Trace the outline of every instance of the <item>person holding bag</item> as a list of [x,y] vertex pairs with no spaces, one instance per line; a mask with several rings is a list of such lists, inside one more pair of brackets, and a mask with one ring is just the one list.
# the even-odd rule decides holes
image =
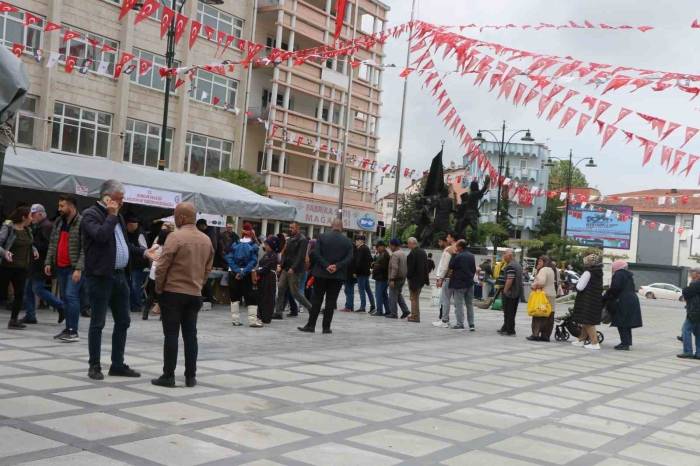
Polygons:
[[611,326],[617,327],[620,337],[621,343],[613,348],[616,350],[624,350],[628,351],[632,345],[632,329],[642,327],[642,318],[640,304],[636,291],[633,275],[628,269],[628,263],[622,260],[616,260],[612,265],[612,270],[613,274],[610,286],[603,296],[603,300],[607,310],[611,316]]
[[[554,317],[556,294],[556,273],[553,265],[549,257],[543,255],[538,258],[536,265],[536,277],[531,287],[533,292],[528,303],[528,312],[532,317],[532,325],[531,323],[532,334],[525,338],[530,341],[538,341],[549,342],[554,325]],[[541,299],[546,300],[549,306],[550,312],[545,317],[536,313],[533,315],[530,311],[530,302],[538,295],[543,295]]]

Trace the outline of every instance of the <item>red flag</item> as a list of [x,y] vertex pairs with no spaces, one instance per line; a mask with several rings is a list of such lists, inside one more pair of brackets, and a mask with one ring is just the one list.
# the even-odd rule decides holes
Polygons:
[[522,83],[519,83],[513,99],[513,104],[517,106],[520,102],[523,96],[526,89],[526,85]]
[[336,22],[334,36],[334,40],[337,41],[342,31],[344,20],[347,2],[347,0],[336,0]]
[[[657,143],[647,140],[644,139],[643,142],[644,149],[643,162],[643,166],[645,166],[651,159],[656,148],[657,144]],[[644,138],[639,138],[642,139]]]
[[620,112],[617,119],[613,124],[613,125],[617,125],[619,122],[631,113],[632,113],[632,110],[626,108],[622,108],[620,111]]
[[602,94],[604,94],[611,90],[616,90],[621,88],[628,84],[632,79],[631,77],[621,75],[613,78],[611,80],[605,88]]
[[562,104],[564,104],[571,98],[578,94],[578,92],[574,90],[569,90],[566,95],[564,99],[562,100]]
[[165,6],[164,5],[161,17],[160,38],[162,39],[168,31],[170,27],[175,16],[175,11]]
[[63,42],[66,42],[74,38],[80,37],[82,35],[79,33],[74,31],[66,30],[63,37]]
[[564,105],[560,102],[555,102],[552,106],[549,113],[547,117],[547,121],[551,121],[561,109]]
[[149,61],[142,58],[141,58],[139,62],[139,72],[140,76],[142,76],[146,74],[152,67],[153,63]]
[[526,97],[523,103],[523,106],[526,106],[539,95],[539,92],[532,88]]
[[673,148],[671,147],[663,146],[662,154],[660,164],[668,170],[672,154],[673,154]]
[[44,28],[45,33],[46,32],[50,32],[56,30],[60,30],[62,25],[48,21],[47,22]]
[[112,53],[116,52],[116,49],[112,47],[105,42],[102,45],[101,51],[105,53]]
[[131,61],[134,57],[134,55],[122,51],[122,55],[115,67],[114,76],[115,79],[119,78],[122,72],[124,65]]
[[549,104],[551,100],[550,98],[543,95],[541,95],[538,107],[538,117],[541,117],[546,108]]
[[632,141],[634,137],[634,133],[628,131],[622,130],[625,135],[626,139],[626,144],[628,144]]
[[599,101],[595,116],[594,115],[594,120],[598,120],[601,115],[611,106],[611,104],[607,102],[600,100],[602,101]]
[[184,32],[189,18],[185,16],[178,13],[176,16],[175,33],[175,43],[178,44]]
[[137,0],[123,0],[122,6],[120,10],[119,19],[120,20],[122,20],[124,16],[126,16],[131,9],[136,5]]
[[675,152],[673,164],[670,170],[671,173],[675,174],[680,166],[681,163],[686,154],[687,153],[677,150]]
[[215,106],[217,106],[220,102],[220,98],[215,96],[214,96],[212,100],[212,104]]
[[189,40],[189,48],[191,49],[196,41],[200,32],[202,25],[200,22],[193,20],[191,23],[190,33]]
[[205,28],[205,34],[208,40],[212,41],[216,33],[216,30],[210,26],[209,25],[205,25],[204,30]]
[[12,46],[12,52],[17,58],[21,58],[25,48],[23,44],[18,43],[14,43]]
[[24,26],[30,26],[39,23],[41,20],[41,18],[32,14],[28,12],[24,12]]
[[135,25],[139,23],[145,19],[151,17],[160,8],[161,4],[160,0],[146,0],[141,7],[139,12],[136,17],[134,21]]
[[413,68],[406,68],[400,73],[399,77],[403,78],[407,78],[414,70]]
[[597,99],[591,96],[587,96],[583,99],[582,103],[588,105],[589,110],[592,110],[594,107],[597,101]]
[[681,126],[682,125],[676,124],[678,123],[668,122],[668,127],[664,133],[661,138],[662,141],[667,138],[670,134]]
[[582,113],[580,115],[576,133],[577,137],[579,135],[590,120],[591,118],[589,115]]
[[691,27],[692,28],[700,28],[700,23],[697,18],[692,22]]
[[223,50],[221,52],[222,57],[223,55],[227,49],[236,38],[235,36],[228,34],[226,40]]
[[606,129],[605,130],[602,142],[601,149],[604,147],[611,138],[617,131],[618,128],[612,125],[607,125]]
[[559,128],[562,129],[567,126],[571,119],[576,115],[577,111],[578,110],[572,109],[574,108],[568,107],[560,123]]
[[185,83],[185,80],[181,78],[178,78],[176,82],[175,89],[179,88],[181,86]]
[[687,165],[684,171],[686,176],[688,176],[693,167],[700,157],[695,155],[690,154],[688,160]]
[[69,74],[71,74],[77,62],[77,57],[71,55],[66,58],[65,65],[65,72]]
[[683,145],[680,147],[682,148],[698,133],[698,129],[690,127],[686,127],[685,141]]
[[0,13],[12,13],[17,12],[20,10],[18,8],[3,1],[0,1]]

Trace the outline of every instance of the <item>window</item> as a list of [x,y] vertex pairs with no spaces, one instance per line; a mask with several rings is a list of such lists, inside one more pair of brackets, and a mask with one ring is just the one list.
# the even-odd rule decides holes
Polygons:
[[[141,76],[138,69],[131,73],[130,78],[132,82],[157,90],[164,91],[166,79],[161,77],[158,69],[159,66],[166,67],[166,61],[164,57],[150,52],[135,48],[133,52],[135,59],[134,63],[138,63],[139,58],[140,59],[148,60],[154,64],[145,75]],[[175,91],[176,78],[171,81],[171,93]],[[174,61],[174,67],[176,68],[180,66],[180,62]]]
[[521,159],[520,162],[520,169],[523,170],[527,170],[528,164],[526,159]]
[[[161,126],[146,122],[131,119],[127,119],[126,128],[124,139],[124,147],[123,160],[129,163],[157,168],[159,164],[160,156],[160,144]],[[169,167],[169,160],[171,152],[173,133],[173,128],[167,128],[166,134],[165,159],[165,168]]]
[[52,131],[52,149],[68,153],[92,156],[107,157],[109,152],[112,115],[107,113],[57,102],[55,102]]
[[188,132],[186,136],[186,155],[185,168],[187,172],[198,175],[209,176],[217,172],[230,168],[230,163],[233,146],[233,142]]
[[337,168],[335,164],[329,164],[328,167],[328,181],[326,181],[330,184],[335,184],[336,182],[336,168]]
[[[267,170],[267,158],[266,153],[262,152],[258,152],[257,171],[258,173],[262,173]],[[272,161],[271,172],[280,173],[280,154],[273,154]],[[285,158],[284,171],[285,174],[288,173],[288,160],[289,159]]]
[[[163,8],[160,8],[150,17],[160,22],[162,15]],[[176,0],[176,11],[182,11],[183,5],[186,0]],[[167,7],[172,9],[172,0],[160,0],[163,5]]]
[[194,87],[194,99],[208,104],[212,104],[215,98],[219,98],[218,105],[225,105],[229,108],[233,109],[235,107],[238,83],[236,80],[206,71],[202,69],[198,69],[195,76]]
[[394,202],[392,201],[388,201],[387,204],[387,208],[389,208],[390,209],[394,207]]
[[381,69],[376,67],[373,69],[372,76],[372,85],[376,87],[379,87],[380,85]]
[[375,17],[369,14],[365,13],[361,15],[360,27],[360,31],[366,34],[374,34],[374,23]]
[[325,174],[326,168],[326,164],[320,163],[319,163],[318,167],[317,178],[316,176],[317,181],[324,181]]
[[25,15],[23,11],[0,14],[0,36],[1,44],[9,48],[15,43],[23,44],[28,52],[33,53],[37,48],[41,48],[42,33],[44,25],[44,18],[40,16],[41,20],[37,23],[25,28],[24,23]]
[[[62,55],[60,60],[64,61],[68,55],[77,57],[78,61],[76,68],[85,66],[90,71],[97,72],[101,61],[109,63],[105,74],[113,76],[116,57],[116,52],[102,52],[102,45],[106,44],[115,49],[119,49],[119,42],[113,40],[106,37],[70,26],[67,27],[72,31],[80,32],[82,35],[66,42],[60,41],[59,53]],[[134,72],[138,75],[138,70]]]
[[[233,35],[237,38],[241,39],[244,21],[237,17],[225,13],[211,6],[198,1],[198,19],[203,25],[199,35],[206,37],[204,26],[209,26],[218,31]],[[217,40],[217,37],[213,37],[213,40]]]
[[370,67],[366,64],[361,62],[359,67],[358,74],[358,78],[361,80],[365,81],[369,81],[370,79],[371,71]]
[[15,117],[15,140],[18,145],[34,146],[34,129],[36,118],[37,118],[36,109],[38,101],[38,97],[34,96],[27,96],[24,101],[20,110]]

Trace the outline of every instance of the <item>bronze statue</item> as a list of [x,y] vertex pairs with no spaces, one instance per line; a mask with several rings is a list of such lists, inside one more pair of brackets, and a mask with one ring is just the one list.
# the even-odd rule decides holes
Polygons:
[[[457,215],[457,220],[456,231],[457,235],[465,234],[470,246],[474,246],[477,240],[478,227],[479,223],[479,203],[489,188],[490,184],[490,178],[487,174],[483,186],[480,190],[477,180],[471,182],[469,191],[461,194],[461,202],[458,208]],[[465,233],[466,228],[469,227],[469,231]]]
[[444,184],[438,196],[433,196],[430,205],[430,212],[434,210],[435,214],[433,219],[429,219],[429,223],[422,232],[422,235],[417,237],[421,239],[421,247],[425,248],[432,246],[435,234],[439,232],[446,232],[450,230],[450,216],[454,211],[454,202],[450,195],[447,185]]

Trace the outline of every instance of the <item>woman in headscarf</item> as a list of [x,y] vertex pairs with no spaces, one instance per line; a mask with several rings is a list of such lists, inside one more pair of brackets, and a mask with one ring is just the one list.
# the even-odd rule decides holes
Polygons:
[[610,286],[603,298],[606,307],[612,317],[611,325],[618,328],[621,343],[613,348],[617,350],[629,350],[632,345],[632,329],[642,327],[642,318],[640,304],[632,274],[628,269],[628,263],[622,260],[617,260],[612,265],[612,270],[613,274]]
[[538,258],[536,265],[536,276],[532,286],[532,290],[543,290],[552,308],[551,314],[547,317],[533,317],[531,326],[533,334],[525,339],[532,341],[541,341],[546,342],[550,341],[551,334],[553,330],[556,295],[557,276],[555,267],[548,256],[543,255]]
[[264,324],[270,324],[275,307],[276,291],[276,273],[278,262],[278,255],[279,241],[276,236],[269,236],[263,243],[264,254],[259,261],[257,271],[258,312],[257,317]]
[[580,325],[582,330],[577,340],[572,343],[575,346],[582,347],[593,350],[599,350],[600,346],[598,341],[596,326],[601,323],[601,316],[603,305],[603,281],[602,260],[600,255],[596,254],[590,254],[584,258],[584,272],[576,285],[577,293],[574,306],[573,317],[574,322]]
[[256,297],[254,290],[253,273],[257,265],[258,245],[254,242],[255,234],[250,223],[245,223],[242,230],[240,241],[232,246],[231,250],[225,257],[229,267],[229,290],[232,322],[233,326],[241,326],[240,311],[244,310],[243,314],[248,316],[248,325],[252,327],[261,327],[262,323],[258,321]]

